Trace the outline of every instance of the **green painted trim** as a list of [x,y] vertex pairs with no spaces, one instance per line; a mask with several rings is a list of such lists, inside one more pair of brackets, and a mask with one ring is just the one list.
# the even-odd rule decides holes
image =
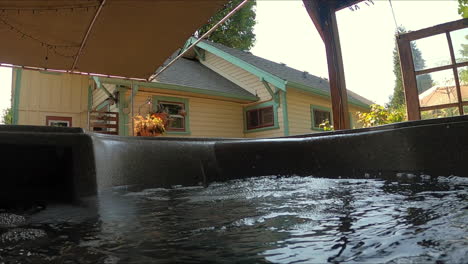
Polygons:
[[159,101],[165,101],[183,103],[185,106],[186,115],[185,116],[185,131],[166,131],[166,134],[181,135],[189,135],[191,134],[190,125],[190,111],[189,100],[185,98],[176,97],[160,96],[153,96],[153,109],[155,110],[159,103]]
[[13,70],[16,72],[15,80],[14,93],[13,104],[12,109],[13,107],[13,118],[12,123],[16,126],[19,122],[19,110],[20,98],[21,86],[22,72],[22,68],[18,68]]
[[285,92],[281,92],[282,107],[283,115],[283,124],[284,136],[289,136],[289,121],[288,112],[287,97]]
[[43,74],[57,75],[61,75],[64,73],[58,72],[44,71],[40,70],[42,71],[38,71]]
[[[311,93],[315,95],[321,96],[328,99],[332,97],[331,96],[330,92],[324,91],[320,89],[315,88],[301,84],[293,82],[287,81],[287,85],[293,88]],[[348,98],[349,105],[350,104],[359,107],[367,109],[370,109],[370,105],[368,105],[353,98]]]
[[201,49],[199,49],[195,47],[194,46],[194,51],[199,58],[203,61],[205,61],[205,51]]
[[[244,133],[251,133],[264,131],[268,130],[279,129],[278,114],[277,115],[278,109],[278,105],[274,101],[270,101],[268,102],[264,102],[259,104],[246,107],[243,108],[244,131]],[[274,120],[274,125],[270,127],[266,127],[254,129],[247,129],[247,123],[246,112],[250,110],[267,107],[269,106],[273,106]]]
[[268,82],[267,82],[262,78],[260,78],[260,80],[263,84],[275,102],[276,103],[280,102],[279,101],[279,97],[277,92],[276,94],[271,87]]
[[98,111],[105,107],[109,105],[109,101],[107,100],[106,100],[105,101],[99,104],[96,108],[97,112]]
[[88,87],[88,111],[92,111],[93,97],[92,88],[90,84]]
[[[178,85],[155,82],[140,82],[134,81],[134,84],[138,85],[143,88],[148,88],[163,89],[167,90],[188,92],[200,94],[230,98],[248,101],[253,102],[260,100],[257,96],[248,96],[236,95],[228,93],[208,90],[204,89]],[[128,86],[131,85],[132,80],[117,79],[115,78],[99,77],[100,81],[103,83],[126,85]]]
[[350,128],[353,129],[355,128],[355,125],[353,116],[354,116],[352,112],[348,112],[349,116]]
[[123,113],[123,109],[127,107],[128,105],[125,99],[125,89],[123,89],[119,87],[117,87],[119,94],[118,110],[119,114],[119,135],[124,136],[128,136],[128,126],[126,125],[128,120],[128,115]]
[[255,75],[260,78],[264,78],[268,82],[272,84],[280,89],[284,91],[286,90],[286,81],[274,75],[256,67],[234,56],[204,42],[199,42],[196,46],[201,48],[215,55],[220,57],[229,62]]
[[330,112],[330,119],[332,120],[329,120],[332,125],[333,123],[333,118],[332,111],[330,108],[316,105],[310,105],[311,121],[311,129],[314,130],[323,131],[323,129],[319,127],[315,127],[314,124],[314,111],[312,110],[316,109],[318,110]]

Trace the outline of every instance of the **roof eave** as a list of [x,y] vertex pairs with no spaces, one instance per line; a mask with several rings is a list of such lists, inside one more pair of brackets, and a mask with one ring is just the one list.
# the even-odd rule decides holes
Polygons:
[[260,99],[256,96],[240,95],[223,92],[204,89],[193,87],[174,84],[165,83],[157,82],[144,82],[127,80],[123,79],[119,79],[103,77],[99,77],[100,82],[104,83],[122,85],[136,85],[142,88],[150,88],[168,90],[183,92],[199,94],[220,97],[234,99],[249,102],[255,102]]
[[[324,91],[313,87],[290,81],[287,81],[287,86],[310,93],[314,94],[315,95],[323,97],[327,99],[331,98],[331,96],[330,92]],[[354,106],[363,108],[368,109],[370,109],[370,105],[364,103],[348,96],[348,103]]]

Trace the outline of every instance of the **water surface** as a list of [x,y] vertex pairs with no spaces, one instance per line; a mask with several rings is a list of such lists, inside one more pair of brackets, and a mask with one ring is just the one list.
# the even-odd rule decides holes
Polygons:
[[[117,188],[88,200],[81,206],[50,205],[44,210],[27,215],[27,220],[19,228],[43,230],[48,236],[35,239],[10,242],[0,240],[0,263],[206,263],[465,263],[468,258],[468,178],[442,177],[437,178],[399,175],[398,181],[367,179],[358,180],[338,179],[319,179],[311,177],[277,177],[273,176],[211,184],[207,187],[176,187],[169,189],[139,189],[135,187]],[[0,236],[16,227],[0,227]]]

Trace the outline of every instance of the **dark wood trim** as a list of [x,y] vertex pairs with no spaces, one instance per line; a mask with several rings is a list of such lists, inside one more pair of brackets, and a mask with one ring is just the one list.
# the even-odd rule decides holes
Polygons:
[[[459,114],[462,115],[464,114],[463,107],[461,103],[462,99],[462,97],[459,79],[458,76],[458,72],[456,67],[452,67],[453,71],[456,88],[458,98],[458,102]],[[455,65],[456,63],[455,53],[454,52],[453,45],[450,34],[449,32],[446,32],[446,35],[449,47],[452,64]]]
[[335,130],[348,129],[350,128],[347,91],[346,87],[343,62],[336,18],[335,11],[329,8],[325,13],[325,19],[323,23],[324,27],[324,34],[325,40],[324,40],[327,56],[328,67],[330,88],[332,103],[333,124]]
[[49,121],[62,121],[69,122],[69,127],[72,127],[72,117],[56,116],[46,116],[46,126],[49,126]]
[[303,3],[310,17],[323,41],[325,40],[324,38],[323,27],[320,12],[320,6],[317,0],[303,0]]
[[409,41],[411,41],[431,36],[447,32],[448,31],[452,31],[465,28],[468,26],[468,18],[464,19],[463,19],[446,23],[423,29],[416,31],[414,31],[400,35],[400,38]]
[[396,40],[399,54],[401,68],[402,74],[402,79],[405,93],[405,97],[407,109],[407,115],[409,121],[417,120],[421,119],[420,111],[419,98],[413,60],[410,42],[397,36]]
[[452,107],[458,107],[460,105],[457,101],[457,103],[444,104],[431,106],[421,107],[420,106],[420,111],[425,111],[439,109],[447,108]]
[[[426,74],[439,71],[446,70],[448,69],[461,67],[468,66],[468,61],[466,62],[458,63],[446,65],[444,66],[440,66],[432,68],[416,71],[415,70],[415,75],[419,75]],[[453,47],[452,48],[453,50]]]

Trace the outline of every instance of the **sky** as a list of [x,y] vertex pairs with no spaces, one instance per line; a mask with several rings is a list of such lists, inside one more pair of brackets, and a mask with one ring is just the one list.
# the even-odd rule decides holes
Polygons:
[[[374,0],[374,5],[359,4],[360,10],[354,11],[345,8],[337,13],[337,18],[343,57],[347,88],[379,104],[385,104],[392,93],[395,79],[393,71],[393,58],[395,23],[388,0]],[[327,65],[324,45],[304,7],[301,0],[257,0],[256,15],[257,24],[254,29],[256,36],[256,44],[251,50],[252,54],[274,61],[284,63],[291,67],[318,76],[328,78]],[[416,30],[442,23],[460,19],[461,17],[457,12],[457,0],[392,0],[394,10],[397,23],[409,30]],[[0,67],[0,112],[10,106],[11,82],[11,69]],[[424,50],[430,51],[437,62],[445,54],[438,54],[441,49],[437,44],[425,44],[421,42],[418,46],[424,54]]]

